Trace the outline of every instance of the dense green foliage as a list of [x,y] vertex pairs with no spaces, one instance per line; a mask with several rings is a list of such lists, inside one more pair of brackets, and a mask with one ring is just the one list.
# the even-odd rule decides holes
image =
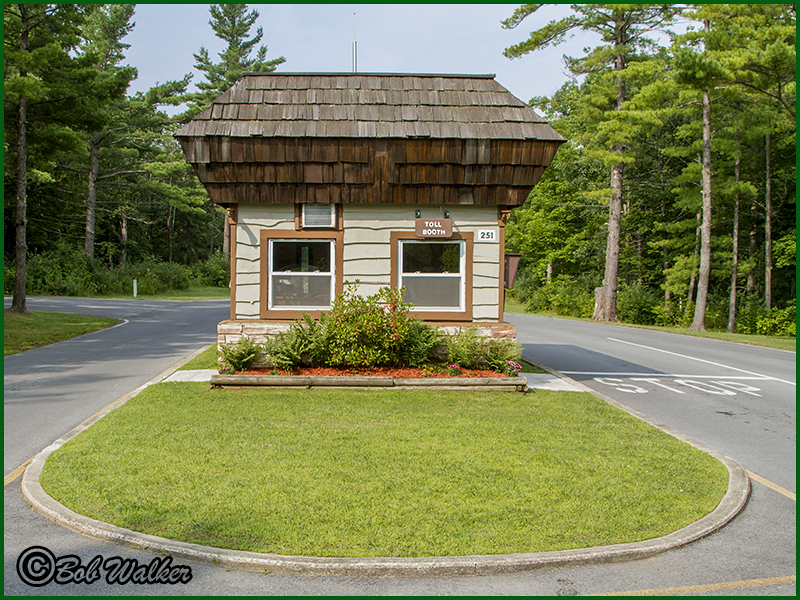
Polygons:
[[234,371],[241,371],[250,367],[260,354],[260,349],[256,343],[250,338],[246,337],[242,337],[237,343],[229,345],[223,344],[219,344],[219,352],[224,361]]
[[[29,257],[27,269],[26,290],[29,295],[79,296],[132,295],[133,281],[137,280],[137,294],[142,295],[154,295],[176,290],[186,290],[190,285],[227,287],[230,279],[230,262],[227,256],[217,253],[209,259],[189,266],[153,259],[127,263],[123,266],[111,266],[102,259],[88,257],[82,249],[75,248],[65,243],[59,243],[51,250],[44,251]],[[13,267],[7,265],[4,272],[4,293],[9,294],[13,290],[15,274]]]
[[420,367],[431,362],[442,344],[442,336],[437,329],[426,325],[410,314],[410,307],[402,299],[402,289],[383,287],[375,294],[363,297],[357,293],[357,284],[352,284],[336,297],[330,313],[322,314],[318,322],[307,315],[293,324],[288,332],[274,336],[267,341],[264,349],[271,362],[284,370],[303,365],[315,365],[357,367],[392,366],[406,365]]
[[[596,49],[582,58],[565,57],[566,65],[576,76],[550,97],[537,97],[530,101],[558,131],[568,138],[523,207],[514,211],[507,228],[507,251],[523,253],[514,298],[530,310],[590,318],[595,310],[594,288],[603,285],[609,198],[609,148],[616,142],[624,160],[617,302],[619,320],[636,324],[691,325],[700,294],[703,246],[709,244],[709,269],[704,327],[746,333],[769,332],[790,336],[796,295],[796,225],[795,10],[793,5],[686,5],[677,13],[689,27],[682,35],[664,34],[670,45],[639,44],[623,70],[584,69],[591,61],[602,58]],[[536,29],[529,40],[506,51],[512,57],[561,40],[568,29],[594,26],[616,10],[628,10],[629,5],[582,5],[573,7],[577,15]],[[710,210],[708,239],[702,234],[703,164],[702,99],[704,89],[710,91]],[[515,27],[527,16],[531,20],[539,5],[525,5],[506,24]],[[625,85],[625,100],[617,111],[615,86],[621,80]],[[637,5],[636,11],[655,10],[655,5]]]
[[[382,366],[399,366],[422,367],[448,361],[466,369],[487,369],[516,374],[512,364],[520,359],[520,346],[512,340],[484,338],[478,335],[474,327],[447,337],[438,327],[428,326],[410,313],[410,306],[402,301],[403,289],[383,287],[375,294],[363,297],[357,293],[357,284],[352,284],[336,297],[330,314],[323,314],[318,321],[306,314],[294,323],[287,332],[269,337],[262,347],[265,360],[281,369],[291,370],[300,366],[333,366],[359,368]],[[229,366],[234,366],[225,354],[232,351],[221,346],[220,350]]]
[[[253,38],[248,33],[259,13],[241,5],[210,5],[211,29],[228,44],[219,64],[212,63],[204,47],[196,57],[197,66],[209,81],[198,83],[199,92],[186,91],[193,76],[176,74],[176,78],[135,94],[127,93],[137,69],[125,63],[126,36],[134,27],[135,5],[10,5],[4,5],[4,157],[4,258],[5,292],[10,293],[18,270],[28,293],[83,294],[129,292],[132,280],[138,277],[140,294],[183,288],[191,278],[203,285],[228,286],[229,278],[224,233],[224,210],[213,205],[172,136],[178,128],[239,79],[244,70],[272,70],[285,59],[265,61],[266,46],[256,47],[262,36],[260,27]],[[26,131],[19,130],[20,107],[27,108]],[[15,232],[24,229],[24,248],[15,247]],[[22,178],[18,175],[17,158],[26,158]],[[15,264],[16,255],[22,254],[23,263]],[[77,255],[83,252],[88,260],[81,262]]]

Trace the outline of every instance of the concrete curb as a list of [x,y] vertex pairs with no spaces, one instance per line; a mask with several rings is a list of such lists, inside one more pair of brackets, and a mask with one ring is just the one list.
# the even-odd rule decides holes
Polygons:
[[[25,471],[21,486],[23,495],[33,508],[48,518],[81,534],[187,560],[252,571],[301,575],[378,576],[448,576],[511,573],[546,568],[618,562],[650,557],[685,545],[718,531],[733,519],[746,506],[750,491],[750,481],[743,467],[731,459],[692,439],[651,420],[639,413],[570,379],[572,385],[585,390],[709,454],[722,462],[729,471],[728,490],[716,509],[696,522],[665,536],[639,542],[579,549],[536,553],[443,557],[399,558],[331,558],[292,556],[237,551],[175,541],[118,527],[77,514],[50,497],[41,486],[39,479],[47,457],[66,442],[122,403],[116,403],[56,441],[36,456]],[[129,396],[133,397],[150,384],[145,384]],[[163,374],[153,382],[164,378]]]

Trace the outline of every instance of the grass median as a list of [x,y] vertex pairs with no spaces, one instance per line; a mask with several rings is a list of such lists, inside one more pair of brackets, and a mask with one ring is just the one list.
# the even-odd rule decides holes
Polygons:
[[50,455],[40,481],[51,496],[79,513],[129,529],[188,542],[233,549],[293,555],[346,557],[467,555],[547,551],[645,540],[674,531],[713,511],[727,490],[727,470],[720,462],[588,394],[569,392],[425,392],[386,390],[209,390],[208,384],[172,383],[153,385]]
[[102,329],[119,323],[119,319],[60,313],[33,311],[23,314],[16,313],[5,310],[4,315],[4,356],[14,354],[74,337]]

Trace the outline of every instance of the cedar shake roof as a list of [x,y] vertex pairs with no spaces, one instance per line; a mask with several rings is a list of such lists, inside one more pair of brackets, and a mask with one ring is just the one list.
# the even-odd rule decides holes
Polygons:
[[244,137],[256,136],[302,138],[407,138],[565,141],[564,137],[559,134],[523,102],[494,80],[494,75],[388,74],[366,73],[249,73],[175,134],[177,138],[211,136]]
[[214,203],[226,206],[251,203],[368,203],[522,205],[565,139],[490,75],[451,75],[340,73],[249,73],[174,135]]

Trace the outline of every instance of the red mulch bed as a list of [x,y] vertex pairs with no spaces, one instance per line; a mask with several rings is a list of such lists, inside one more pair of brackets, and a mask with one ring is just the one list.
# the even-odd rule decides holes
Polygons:
[[[280,371],[280,375],[325,376],[383,376],[399,378],[446,378],[450,377],[446,369],[440,373],[428,371],[418,368],[408,367],[404,368],[382,367],[363,368],[327,367],[314,367],[312,368],[299,368],[293,371]],[[462,369],[459,377],[505,377],[505,374],[489,370],[472,370]],[[262,368],[264,369],[250,369],[243,372],[248,375],[263,375],[276,374],[274,369]]]

